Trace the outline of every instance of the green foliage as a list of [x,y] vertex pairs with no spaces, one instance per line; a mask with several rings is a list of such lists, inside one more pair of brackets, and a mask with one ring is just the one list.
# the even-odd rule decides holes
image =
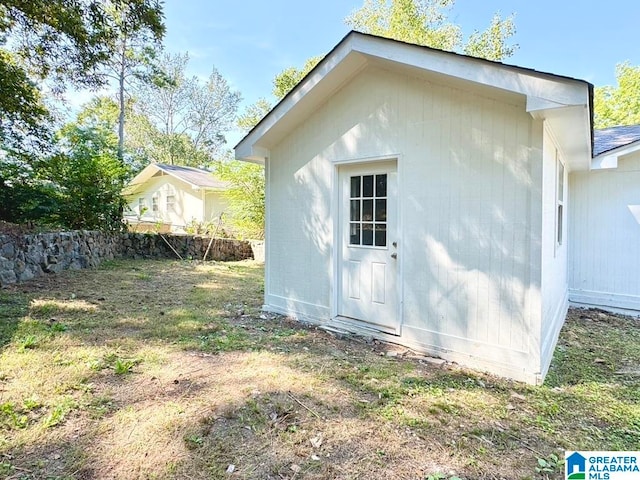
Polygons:
[[121,213],[125,203],[120,194],[129,171],[117,159],[117,140],[112,132],[99,127],[83,127],[76,124],[69,124],[60,131],[60,140],[63,151],[42,163],[41,175],[58,187],[58,211],[49,218],[50,222],[74,229],[91,229],[118,230],[122,228]]
[[216,163],[215,174],[221,179],[230,183],[230,187],[224,193],[230,204],[230,222],[239,236],[246,238],[260,239],[264,238],[264,203],[265,199],[264,180],[264,168],[260,165],[236,161],[225,161]]
[[131,32],[142,27],[148,28],[157,39],[162,38],[164,31],[162,5],[158,0],[87,0],[82,2],[74,0],[52,0],[45,2],[26,2],[18,0],[6,0],[0,10],[0,34],[9,35],[18,40],[15,51],[27,62],[30,71],[41,78],[50,78],[60,89],[63,82],[71,82],[77,85],[94,86],[103,85],[105,81],[99,70],[113,55],[121,31]]
[[[72,0],[53,0],[46,2],[27,2],[16,0],[6,0],[0,6],[0,77],[2,81],[0,87],[0,140],[2,149],[15,148],[32,151],[34,142],[46,145],[45,133],[50,122],[36,81],[47,78],[55,91],[63,91],[69,85],[98,87],[105,84],[107,80],[100,68],[112,59],[116,50],[118,34],[120,30],[134,31],[141,28],[148,29],[155,38],[160,39],[164,33],[161,3],[157,0],[115,0],[111,1],[95,0],[80,1]],[[108,15],[113,10],[127,13],[126,18]],[[11,38],[11,49],[3,48]],[[25,145],[25,139],[30,139],[29,144]]]
[[504,19],[498,14],[494,14],[490,26],[483,32],[475,32],[471,34],[464,49],[464,53],[471,56],[483,58],[495,61],[500,61],[511,56],[515,53],[517,46],[507,44],[507,39],[511,38],[515,33],[514,14]]
[[134,360],[128,360],[119,358],[115,360],[113,368],[116,375],[122,375],[130,373],[137,362]]
[[260,122],[265,115],[271,110],[271,105],[265,98],[260,98],[253,104],[247,107],[243,113],[238,116],[237,123],[238,127],[245,132],[247,132]]
[[[42,97],[35,83],[30,80],[23,68],[19,66],[14,55],[5,50],[0,48],[0,102],[0,145],[5,149],[19,149],[27,139],[46,138],[49,132],[43,125],[48,119],[48,113],[42,101]],[[4,160],[0,160],[1,165]]]
[[196,77],[187,77],[185,73],[189,59],[188,54],[165,55],[159,59],[159,68],[164,72],[164,76],[150,83],[139,85],[135,92],[138,100],[134,105],[135,112],[145,117],[146,121],[142,122],[138,125],[149,157],[161,163],[195,166],[201,167],[212,162],[213,158],[221,153],[226,142],[224,133],[230,129],[234,122],[241,97],[239,93],[232,90],[226,79],[214,68],[205,82]]
[[448,14],[455,4],[455,0],[365,0],[364,5],[345,19],[345,23],[355,30],[406,42],[449,51],[462,51],[469,55],[495,60],[501,60],[512,55],[518,47],[514,45],[510,46],[506,42],[516,33],[512,15],[503,20],[499,14],[494,15],[490,25],[485,31],[472,33],[465,43],[460,26],[449,21]]
[[628,61],[617,65],[616,72],[617,86],[605,86],[596,88],[594,96],[594,127],[600,129],[615,126],[640,124],[640,66],[631,66]]
[[556,474],[562,471],[564,467],[564,459],[559,458],[556,454],[552,454],[547,458],[537,458],[537,465],[535,469],[537,473],[543,476],[543,478],[549,478],[549,475]]
[[273,81],[274,88],[273,89],[273,93],[276,98],[281,99],[303,78],[322,60],[323,56],[315,56],[307,60],[302,68],[289,67],[276,76]]
[[[514,15],[503,19],[499,13],[495,13],[487,30],[474,32],[465,40],[461,27],[449,21],[448,16],[455,4],[455,0],[364,0],[364,4],[345,19],[345,23],[354,30],[405,42],[450,51],[462,52],[469,55],[496,61],[500,61],[513,55],[517,49],[518,45],[509,45],[508,42],[515,33]],[[279,99],[283,98],[323,57],[311,57],[302,68],[289,67],[275,77],[273,94]]]

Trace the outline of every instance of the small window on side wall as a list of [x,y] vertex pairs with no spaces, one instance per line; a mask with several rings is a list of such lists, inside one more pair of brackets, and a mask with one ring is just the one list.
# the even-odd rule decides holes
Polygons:
[[157,213],[159,210],[159,199],[157,195],[154,195],[152,198],[152,212]]
[[167,212],[174,213],[175,213],[175,195],[171,194],[168,194],[166,198],[166,208]]
[[556,153],[556,206],[556,241],[557,245],[563,245],[563,235],[564,195],[564,166],[559,156],[557,150]]

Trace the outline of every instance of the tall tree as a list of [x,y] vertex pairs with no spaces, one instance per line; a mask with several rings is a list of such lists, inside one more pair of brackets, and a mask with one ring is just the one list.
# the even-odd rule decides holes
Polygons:
[[323,56],[316,56],[308,59],[305,63],[302,68],[290,67],[284,70],[275,77],[273,81],[274,86],[273,91],[274,96],[278,99],[281,99],[298,83],[322,60]]
[[[488,28],[483,31],[475,31],[465,40],[460,26],[448,20],[448,13],[454,6],[456,0],[365,0],[363,6],[355,11],[345,19],[345,23],[354,30],[406,42],[449,51],[458,51],[469,55],[496,61],[500,61],[513,55],[518,47],[507,43],[515,33],[514,15],[503,19],[498,13],[494,14]],[[284,97],[323,57],[311,57],[302,68],[289,67],[275,77],[273,93],[279,99]]]
[[135,10],[131,5],[121,0],[110,0],[107,10],[112,26],[114,44],[112,48],[114,54],[105,64],[104,75],[117,82],[117,96],[119,109],[118,116],[118,159],[123,162],[125,139],[126,96],[133,80],[150,82],[153,77],[159,74],[155,64],[156,53],[160,47],[163,32],[154,25],[138,21]]
[[241,97],[239,93],[232,90],[226,79],[214,68],[206,81],[202,82],[198,77],[187,77],[185,73],[188,62],[188,54],[165,54],[161,59],[161,66],[168,79],[164,81],[143,85],[136,91],[138,98],[134,108],[149,119],[148,134],[156,159],[170,164],[201,165],[211,162],[221,151],[226,142],[224,134],[233,124]]
[[596,128],[600,129],[615,126],[640,124],[640,66],[634,66],[627,62],[616,65],[616,74],[617,86],[605,86],[596,88],[594,98],[594,123]]
[[455,4],[455,0],[365,0],[364,5],[345,19],[346,24],[355,30],[407,42],[450,51],[461,51],[467,54],[498,61],[513,55],[518,46],[508,44],[509,39],[516,33],[513,15],[503,19],[497,12],[493,17],[489,26],[485,31],[473,33],[465,40],[460,26],[449,21],[447,16]]
[[125,203],[121,195],[128,172],[117,157],[117,138],[112,128],[99,124],[84,126],[77,123],[69,123],[59,133],[60,151],[40,163],[39,176],[52,184],[55,188],[57,199],[57,208],[47,216],[49,221],[67,228],[80,229],[120,230],[124,227],[121,221],[123,207]]
[[[227,158],[216,163],[214,169],[217,176],[230,184],[224,194],[230,204],[229,221],[236,235],[247,238],[259,239],[264,238],[265,198],[265,182],[263,166],[250,163],[237,161]],[[270,104],[265,98],[261,98],[256,102],[249,106],[238,116],[237,125],[245,133],[252,129],[272,109]]]
[[240,129],[246,133],[259,123],[262,119],[271,109],[271,104],[264,98],[259,98],[255,103],[248,106],[243,113],[238,116],[237,125]]
[[[0,70],[3,79],[0,100],[4,137],[2,147],[9,140],[15,143],[27,134],[34,125],[42,126],[46,111],[42,106],[36,81],[48,78],[55,91],[62,91],[68,85],[95,87],[105,84],[101,67],[113,57],[117,36],[117,30],[107,11],[111,4],[127,10],[128,25],[146,26],[159,36],[164,32],[160,0],[114,0],[110,3],[103,0],[58,0],[38,1],[4,0],[0,6]],[[16,99],[26,99],[18,103]]]

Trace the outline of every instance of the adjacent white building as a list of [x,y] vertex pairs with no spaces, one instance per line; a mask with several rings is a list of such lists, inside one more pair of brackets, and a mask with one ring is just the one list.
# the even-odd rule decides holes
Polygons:
[[125,213],[125,219],[134,230],[149,229],[164,231],[183,232],[188,224],[197,224],[217,221],[227,208],[228,204],[223,195],[229,184],[215,178],[211,172],[198,168],[157,163],[151,163],[130,181],[123,193],[128,204]]
[[[572,192],[591,182],[592,154],[592,86],[587,82],[358,33],[351,32],[236,146],[236,158],[266,165],[266,258],[265,309],[331,327],[367,334],[480,369],[532,383],[543,381],[568,308],[569,294],[578,295],[578,282],[587,290],[602,291],[601,286],[588,284],[589,273],[578,270],[572,238],[584,234],[577,225],[582,193]],[[615,201],[618,207],[632,202],[630,194]],[[639,295],[638,279],[627,295]],[[593,202],[604,201],[595,185]],[[598,211],[587,212],[597,222]],[[589,249],[590,239],[584,238],[584,249]]]

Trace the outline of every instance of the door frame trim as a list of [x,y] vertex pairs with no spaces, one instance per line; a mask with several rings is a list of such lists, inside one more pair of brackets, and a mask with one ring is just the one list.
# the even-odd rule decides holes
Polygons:
[[[343,322],[348,319],[338,315],[338,307],[340,296],[340,280],[341,240],[340,210],[341,206],[340,189],[340,167],[351,166],[365,166],[369,164],[374,164],[395,161],[397,180],[396,216],[397,220],[396,227],[400,254],[402,245],[399,240],[402,236],[403,227],[401,190],[402,178],[402,159],[403,155],[398,153],[371,157],[362,157],[332,161],[333,168],[331,182],[332,199],[331,204],[331,213],[333,228],[332,267],[330,288],[331,294],[331,306],[330,311],[331,319]],[[404,288],[403,275],[403,255],[399,254],[397,269],[396,293],[397,297],[396,306],[396,313],[398,324],[395,335],[401,336],[403,323],[403,292]],[[366,321],[360,321],[362,325],[367,325]]]

